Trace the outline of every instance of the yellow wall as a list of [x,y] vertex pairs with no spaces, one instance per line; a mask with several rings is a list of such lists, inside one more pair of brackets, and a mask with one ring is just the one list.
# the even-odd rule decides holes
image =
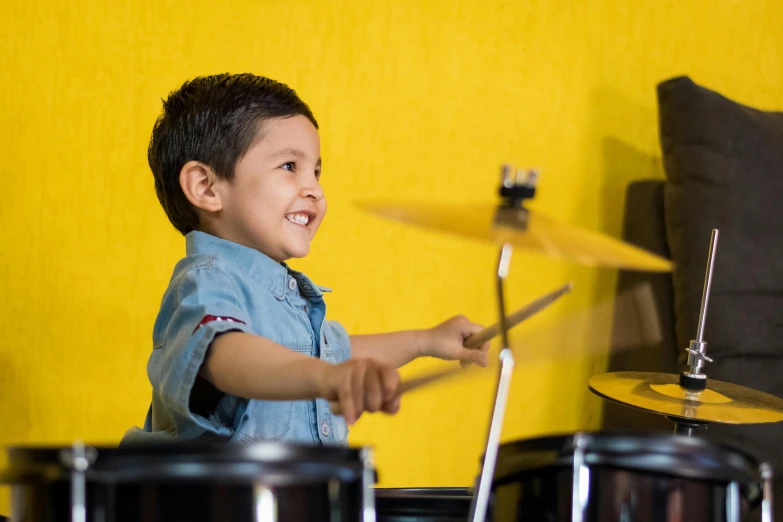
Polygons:
[[[587,228],[619,235],[623,189],[630,179],[661,176],[653,86],[662,79],[682,73],[749,104],[783,109],[783,4],[778,0],[662,0],[496,1],[233,1],[218,9],[215,2],[138,2],[6,0],[0,22],[0,166],[2,194],[0,209],[0,445],[23,442],[116,441],[129,425],[142,423],[150,394],[145,372],[153,319],[174,263],[183,253],[183,243],[158,206],[145,157],[147,140],[163,96],[188,78],[205,73],[250,71],[288,82],[310,103],[322,126],[325,186],[331,209],[310,257],[292,264],[336,291],[328,300],[331,316],[356,333],[429,326],[458,312],[485,323],[496,320],[492,278],[496,252],[490,246],[388,223],[361,213],[350,205],[353,198],[385,197],[464,202],[493,202],[501,161],[542,168],[537,208]],[[597,427],[599,402],[586,391],[586,378],[602,368],[597,351],[606,342],[609,316],[586,323],[577,313],[612,294],[614,274],[516,253],[510,284],[510,306],[518,305],[573,278],[575,294],[517,331],[520,357],[503,439]],[[352,443],[376,445],[383,486],[469,485],[475,472],[487,426],[492,388],[491,374],[486,374],[411,395],[397,418],[364,418],[353,432]],[[557,318],[569,318],[567,330],[552,325]]]

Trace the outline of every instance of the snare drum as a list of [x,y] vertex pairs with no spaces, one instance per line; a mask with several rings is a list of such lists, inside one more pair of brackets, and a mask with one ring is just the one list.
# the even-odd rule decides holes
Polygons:
[[463,488],[377,488],[375,492],[377,522],[467,522],[469,518],[472,495],[470,490]]
[[308,447],[269,443],[242,445],[226,443],[210,445],[173,444],[124,448],[10,448],[7,468],[0,480],[12,486],[12,520],[22,522],[71,522],[72,512],[78,518],[83,506],[86,522],[244,522],[269,521],[358,522],[373,518],[375,474],[368,449]]
[[763,483],[758,463],[744,453],[702,439],[671,435],[644,435],[595,433],[548,437],[503,444],[499,449],[493,484],[493,522],[526,520],[547,521],[616,522],[739,522],[761,500]]

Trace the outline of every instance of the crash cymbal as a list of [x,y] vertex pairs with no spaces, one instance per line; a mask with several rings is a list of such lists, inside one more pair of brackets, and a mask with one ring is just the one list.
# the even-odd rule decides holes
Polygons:
[[644,372],[615,372],[596,375],[589,380],[589,389],[598,395],[612,401],[655,413],[695,422],[737,424],[769,423],[783,421],[783,400],[775,396],[749,388],[708,378],[706,388],[700,392],[694,392],[680,386],[680,376],[675,374]]
[[600,266],[654,272],[667,272],[672,270],[672,263],[668,260],[602,234],[585,230],[560,222],[537,211],[520,208],[499,207],[491,204],[483,205],[448,206],[430,203],[400,203],[363,201],[356,204],[364,210],[389,219],[433,229],[465,237],[492,242],[499,245],[509,243],[520,248],[541,253],[547,256],[571,261],[590,266]]

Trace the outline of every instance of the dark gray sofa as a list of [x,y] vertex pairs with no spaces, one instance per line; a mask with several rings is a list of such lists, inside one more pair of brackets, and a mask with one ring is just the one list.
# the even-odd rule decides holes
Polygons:
[[[611,354],[608,371],[646,371],[678,373],[685,368],[686,346],[695,337],[711,232],[713,228],[720,229],[713,284],[705,331],[707,354],[715,360],[705,367],[708,377],[741,385],[783,397],[783,113],[759,110],[736,102],[681,76],[658,84],[660,139],[666,181],[633,182],[627,189],[624,219],[624,240],[668,257],[677,264],[672,275],[622,272],[618,280],[618,295],[642,283],[651,284],[663,337],[659,344]],[[775,484],[775,518],[783,521],[783,423],[748,426],[711,425],[702,435],[740,448],[773,465],[779,478]],[[673,431],[673,424],[660,416],[605,402],[603,429]],[[634,310],[617,310],[615,328],[633,319]]]

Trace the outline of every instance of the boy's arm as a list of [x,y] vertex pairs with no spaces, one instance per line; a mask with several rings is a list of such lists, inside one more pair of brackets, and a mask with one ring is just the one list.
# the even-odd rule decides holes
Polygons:
[[383,411],[394,413],[399,407],[398,396],[399,376],[396,370],[372,360],[353,360],[336,365],[288,349],[268,339],[248,333],[233,331],[222,334],[212,341],[199,374],[222,392],[250,399],[263,400],[302,400],[318,398],[339,402],[347,424],[353,424],[364,411]]
[[469,336],[482,330],[480,325],[473,323],[463,316],[456,316],[430,329],[424,330],[413,330],[371,335],[350,335],[352,358],[366,358],[391,366],[400,367],[417,358],[425,356],[436,357],[445,360],[458,360],[464,363],[473,363],[486,367],[486,354],[490,343],[486,343],[478,349],[469,349],[464,347],[464,342]]
[[199,374],[222,392],[254,400],[304,400],[318,398],[325,396],[325,374],[329,368],[329,363],[286,348],[266,338],[242,332],[229,332],[216,337],[211,344]]
[[369,359],[398,368],[421,356],[424,356],[425,331],[416,330],[367,335],[350,335],[352,358],[362,358]]

